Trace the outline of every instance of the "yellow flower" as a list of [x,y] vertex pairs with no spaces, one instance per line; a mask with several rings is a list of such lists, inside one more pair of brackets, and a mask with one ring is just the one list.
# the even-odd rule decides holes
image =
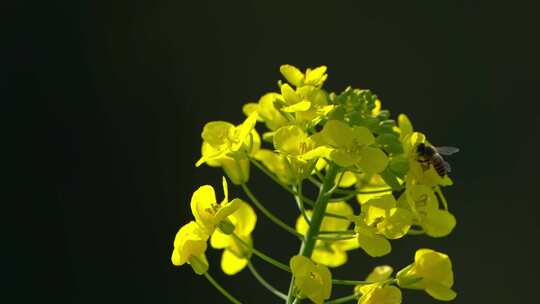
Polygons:
[[346,123],[338,120],[330,120],[325,124],[321,132],[322,140],[333,148],[330,154],[330,158],[342,167],[356,166],[362,171],[366,173],[378,173],[384,170],[388,163],[388,157],[381,149],[371,146],[376,143],[373,134],[365,127],[361,127],[357,126],[351,127]]
[[275,174],[278,178],[280,180],[286,184],[293,184],[295,181],[295,177],[292,171],[291,172],[291,167],[286,157],[278,153],[265,149],[260,149],[254,156],[254,158],[262,162],[263,165],[271,172]]
[[456,219],[449,211],[439,209],[439,202],[435,194],[431,188],[423,185],[409,185],[406,190],[399,199],[398,205],[403,208],[410,210],[415,215],[414,224],[422,227],[427,235],[434,237],[443,237],[451,233],[456,224]]
[[389,241],[383,236],[379,235],[376,228],[366,225],[363,219],[356,219],[355,222],[355,231],[357,235],[359,246],[369,255],[373,257],[380,257],[385,255],[391,252],[391,245]]
[[390,285],[386,285],[382,286],[378,284],[372,284],[366,285],[358,288],[362,295],[358,300],[358,304],[400,304],[402,301],[402,297],[401,290],[395,286]]
[[397,276],[398,284],[401,288],[418,289],[423,289],[430,295],[436,299],[443,301],[449,301],[454,299],[458,295],[451,288],[454,282],[451,260],[446,254],[440,253],[430,249],[418,249],[415,255],[415,262],[398,272]]
[[[233,275],[241,271],[247,264],[251,255],[251,253],[246,247],[241,244],[230,235],[225,234],[218,230],[217,230],[211,235],[210,243],[213,248],[220,249],[224,249],[221,261],[221,267],[224,273],[228,275]],[[255,227],[257,219],[255,212],[247,203],[242,201],[238,209],[227,218],[235,225],[234,233],[245,242],[251,245],[252,241],[251,234]]]
[[291,258],[290,263],[291,270],[294,276],[294,286],[298,289],[300,298],[308,298],[317,304],[321,304],[330,297],[332,286],[332,277],[330,271],[325,266],[316,264],[309,259],[303,256],[295,256]]
[[404,152],[409,162],[409,170],[407,176],[405,178],[408,184],[420,184],[430,186],[435,186],[439,185],[444,186],[449,186],[453,184],[452,180],[446,175],[441,178],[432,165],[427,168],[423,167],[418,160],[417,146],[421,143],[428,143],[424,134],[417,132],[411,132],[403,138],[403,146]]
[[196,164],[197,167],[204,163],[212,167],[222,167],[225,172],[234,184],[241,184],[249,181],[249,160],[246,156],[255,154],[260,149],[260,137],[254,128],[257,120],[257,113],[252,113],[243,123],[238,126],[222,121],[215,121],[207,123],[204,127],[202,133],[203,143],[201,149],[201,157]]
[[[356,174],[357,182],[357,190],[365,192],[374,192],[372,193],[367,193],[357,194],[356,198],[359,203],[362,204],[374,198],[387,194],[391,194],[392,190],[386,182],[382,178],[379,174]],[[389,191],[380,192],[378,191],[383,191],[384,189]]]
[[326,72],[327,68],[326,66],[321,66],[316,68],[312,70],[308,68],[304,74],[297,68],[291,65],[281,65],[280,70],[281,74],[285,77],[288,82],[297,87],[309,85],[310,86],[321,87],[327,78]]
[[[346,251],[358,248],[359,246],[357,239],[355,238],[348,240],[339,240],[335,241],[317,240],[311,258],[317,263],[330,267],[337,267],[346,263],[348,259]],[[321,231],[346,231],[351,223],[347,220],[330,217],[325,217],[322,222],[320,228]],[[353,215],[353,209],[345,202],[333,202],[328,204],[327,211],[328,212],[345,216]],[[296,223],[296,230],[306,236],[309,226],[303,216],[299,216]],[[306,210],[307,217],[310,217],[312,213],[311,210]]]
[[267,93],[261,97],[257,103],[249,103],[243,106],[243,112],[248,116],[249,116],[256,112],[258,116],[258,120],[264,121],[268,129],[273,131],[279,128],[288,124],[288,120],[283,115],[276,107],[276,103],[284,103],[283,99],[280,94],[276,93]]
[[205,230],[200,227],[196,222],[192,221],[180,228],[175,237],[174,244],[174,249],[171,258],[173,265],[177,266],[181,266],[186,263],[190,264],[195,272],[198,274],[204,274],[208,269],[208,262],[205,256],[205,252],[207,248],[207,241],[209,237]]
[[364,220],[367,225],[376,227],[378,233],[383,235],[389,239],[397,239],[402,237],[407,233],[413,222],[413,215],[408,209],[397,207],[397,203],[392,194],[388,194],[374,198],[362,205],[362,215],[364,216]]
[[414,129],[412,124],[409,119],[405,114],[400,114],[398,117],[398,125],[400,132],[400,139],[402,140],[406,137],[413,132]]
[[387,281],[391,276],[393,271],[392,267],[385,265],[375,267],[371,273],[367,276],[366,281],[372,284],[358,285],[355,288],[355,292],[362,295],[357,302],[360,304],[397,304],[401,303],[401,291],[397,287],[389,285]]
[[397,239],[403,237],[408,231],[413,223],[413,214],[407,209],[397,206],[397,203],[392,194],[387,194],[374,198],[361,205],[361,216],[355,218],[355,230],[358,234],[358,240],[361,248],[372,257],[379,257],[388,254],[391,250],[391,243],[386,239]]
[[226,179],[223,177],[222,182],[223,186],[224,198],[222,202],[218,204],[216,200],[215,192],[213,187],[209,185],[205,185],[198,188],[193,194],[191,200],[191,211],[197,223],[206,230],[209,235],[213,233],[216,227],[220,227],[221,229],[230,230],[226,228],[228,223],[226,220],[227,217],[238,209],[242,201],[237,198],[229,202],[228,199],[228,188]]
[[274,146],[277,151],[286,158],[293,176],[297,179],[302,179],[310,174],[318,158],[328,156],[329,150],[327,147],[319,145],[317,135],[309,136],[306,132],[296,125],[282,127],[275,132],[273,139]]

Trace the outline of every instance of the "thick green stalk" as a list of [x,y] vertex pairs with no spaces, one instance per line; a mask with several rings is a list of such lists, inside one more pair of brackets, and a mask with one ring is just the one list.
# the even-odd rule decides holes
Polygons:
[[[305,238],[300,248],[299,254],[306,257],[310,258],[313,252],[322,221],[325,215],[325,213],[331,193],[328,192],[333,188],[334,184],[335,178],[339,170],[338,166],[333,163],[331,163],[328,167],[322,184],[319,189],[319,194],[317,200],[314,205],[311,218],[311,222]],[[290,286],[289,288],[287,304],[291,304],[294,299],[294,277],[292,277]]]

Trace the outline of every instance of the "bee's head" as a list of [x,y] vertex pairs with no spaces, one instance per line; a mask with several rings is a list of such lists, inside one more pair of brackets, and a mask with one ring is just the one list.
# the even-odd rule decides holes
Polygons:
[[423,143],[421,143],[417,145],[417,152],[420,154],[425,154],[426,152],[426,145]]
[[419,143],[417,147],[417,153],[420,155],[424,155],[431,156],[433,155],[435,151],[430,147],[428,146],[424,143]]

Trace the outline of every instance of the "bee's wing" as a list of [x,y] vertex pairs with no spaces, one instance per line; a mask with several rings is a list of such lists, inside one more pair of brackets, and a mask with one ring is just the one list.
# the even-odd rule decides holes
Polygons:
[[446,172],[451,172],[451,167],[449,163],[443,160],[443,164],[445,168]]
[[438,151],[437,152],[443,155],[451,155],[455,153],[459,152],[459,148],[455,147],[445,146],[441,146],[443,147],[436,147],[434,148]]

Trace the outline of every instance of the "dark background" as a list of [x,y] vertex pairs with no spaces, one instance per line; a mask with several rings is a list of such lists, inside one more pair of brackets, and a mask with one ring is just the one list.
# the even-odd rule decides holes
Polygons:
[[[448,253],[453,260],[458,297],[454,303],[531,303],[537,301],[539,209],[536,197],[539,127],[536,108],[538,80],[538,9],[525,3],[486,1],[403,1],[376,5],[361,1],[302,2],[298,1],[152,1],[18,1],[2,5],[2,51],[0,71],[4,111],[4,172],[10,181],[5,190],[15,196],[5,199],[1,280],[3,298],[16,297],[14,303],[223,303],[225,299],[189,267],[174,268],[169,261],[174,235],[180,226],[190,220],[189,197],[199,184],[220,185],[221,170],[192,165],[199,158],[200,132],[205,122],[213,120],[242,121],[241,105],[276,89],[280,64],[289,63],[304,68],[326,64],[330,70],[326,88],[339,92],[349,85],[375,90],[392,114],[408,113],[416,129],[426,132],[434,144],[459,146],[462,151],[451,158],[455,186],[445,190],[459,226],[445,239],[411,237],[393,242],[393,254],[374,261],[358,250],[350,254],[352,263],[333,272],[335,277],[361,279],[377,264],[389,263],[398,269],[411,262],[416,247],[428,247]],[[254,281],[247,270],[234,277],[225,277],[219,268],[219,252],[210,249],[211,273],[232,293],[245,302],[276,303],[275,299]],[[256,246],[284,261],[298,250],[296,241],[260,216],[255,235]],[[255,190],[271,210],[293,223],[295,208],[285,194],[252,169]],[[255,258],[256,265],[278,288],[286,290],[289,277]],[[437,303],[423,292],[404,291],[404,303]],[[348,288],[335,288],[334,295],[349,294]],[[232,194],[244,197],[237,188]]]

